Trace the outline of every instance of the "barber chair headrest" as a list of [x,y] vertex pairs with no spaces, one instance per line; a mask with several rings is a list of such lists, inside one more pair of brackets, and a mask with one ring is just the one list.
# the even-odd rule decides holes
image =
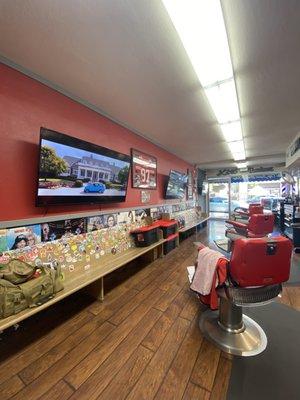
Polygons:
[[292,247],[291,241],[283,236],[271,238],[243,238],[236,240],[233,249],[229,266],[230,278],[241,287],[254,286],[261,286],[272,285],[284,282],[289,279],[291,261]]
[[249,215],[258,214],[263,214],[263,206],[262,206],[258,204],[250,204],[249,207]]
[[273,214],[254,214],[250,216],[250,217],[247,228],[248,228],[249,237],[253,236],[254,237],[258,235],[260,236],[264,236],[268,234],[273,232],[274,226],[274,222],[275,218]]

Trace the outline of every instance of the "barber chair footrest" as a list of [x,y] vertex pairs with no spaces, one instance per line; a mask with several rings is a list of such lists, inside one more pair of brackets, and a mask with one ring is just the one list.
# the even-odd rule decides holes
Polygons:
[[240,356],[254,356],[264,351],[267,345],[267,338],[263,330],[254,320],[243,314],[243,319],[244,329],[237,333],[233,332],[229,332],[222,327],[219,321],[219,314],[215,311],[208,310],[202,314],[200,318],[199,325],[201,331],[205,337],[223,351],[230,354]]

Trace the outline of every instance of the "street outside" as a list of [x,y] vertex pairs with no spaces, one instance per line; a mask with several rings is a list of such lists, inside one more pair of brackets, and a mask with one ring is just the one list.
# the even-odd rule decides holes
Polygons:
[[85,193],[84,191],[84,187],[77,188],[61,187],[60,188],[52,189],[43,189],[39,188],[38,191],[38,195],[41,196],[125,196],[126,192],[125,191],[121,191],[114,189],[107,189],[102,193],[95,193],[97,192],[89,193]]
[[[212,201],[210,201],[209,206],[211,212],[228,212],[229,205],[228,201],[219,203],[216,203]],[[231,213],[237,207],[243,207],[248,208],[249,204],[246,202],[240,201],[236,201],[232,200],[231,203]]]

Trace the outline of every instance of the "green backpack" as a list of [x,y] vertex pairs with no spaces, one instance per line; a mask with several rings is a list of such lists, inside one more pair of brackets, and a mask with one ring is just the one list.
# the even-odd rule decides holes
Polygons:
[[18,259],[11,259],[8,264],[0,264],[0,278],[4,279],[14,284],[19,284],[25,282],[33,276],[35,272],[37,267],[31,265],[25,262]]
[[[0,279],[0,318],[5,318],[15,314],[29,307],[35,307],[44,303],[54,297],[55,293],[63,289],[63,285],[61,279],[61,272],[58,265],[56,269],[46,266],[39,266],[38,268],[42,271],[41,275],[38,277],[30,279],[23,283],[15,284],[8,280],[4,279]],[[23,273],[21,280],[24,278],[25,272]],[[35,271],[37,267],[32,267]],[[12,275],[9,275],[10,280]]]

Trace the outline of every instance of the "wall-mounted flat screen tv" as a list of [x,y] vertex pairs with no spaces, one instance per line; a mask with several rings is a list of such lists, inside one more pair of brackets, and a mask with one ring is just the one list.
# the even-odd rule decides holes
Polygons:
[[60,204],[81,204],[79,203],[91,204],[117,202],[121,202],[125,201],[127,189],[130,165],[130,156],[55,131],[41,127],[40,138],[38,176],[36,206],[42,206]]
[[185,199],[186,192],[187,176],[188,175],[172,170],[171,170],[169,175],[165,196],[166,199]]

